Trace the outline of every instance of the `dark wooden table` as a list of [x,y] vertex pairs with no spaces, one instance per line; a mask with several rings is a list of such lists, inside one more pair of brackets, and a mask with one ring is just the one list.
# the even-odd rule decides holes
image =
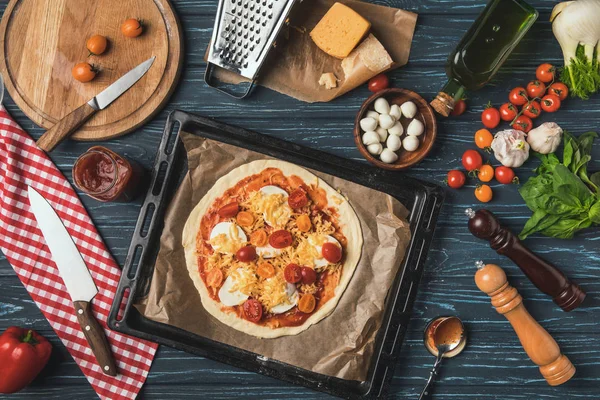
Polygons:
[[[600,397],[600,319],[596,318],[599,308],[600,242],[598,229],[590,229],[569,241],[536,237],[526,240],[529,246],[559,266],[589,294],[585,306],[566,314],[530,283],[516,266],[498,255],[468,232],[463,212],[466,207],[478,205],[473,194],[474,181],[467,186],[459,191],[449,191],[419,290],[413,316],[393,381],[391,392],[395,398],[416,398],[425,382],[434,359],[422,346],[422,330],[428,320],[439,315],[456,314],[464,320],[468,329],[469,343],[463,354],[447,362],[436,388],[438,399],[590,399]],[[217,0],[184,0],[174,2],[185,33],[185,67],[180,84],[167,106],[154,120],[132,134],[104,144],[148,166],[152,164],[162,128],[169,112],[178,109],[200,114],[356,160],[362,160],[352,140],[353,116],[369,92],[362,87],[329,104],[306,104],[260,87],[247,101],[235,101],[208,88],[202,80],[205,64],[202,57],[211,33]],[[437,144],[427,159],[407,173],[412,176],[440,183],[448,170],[459,167],[462,151],[473,147],[472,136],[481,126],[479,119],[484,104],[491,100],[497,106],[504,102],[511,87],[524,84],[535,77],[535,67],[543,61],[562,65],[561,51],[552,34],[548,20],[554,1],[531,0],[541,17],[490,85],[478,92],[469,94],[469,110],[462,117],[440,121]],[[217,399],[238,397],[249,398],[325,398],[329,396],[162,346],[159,350],[140,398],[190,398]],[[445,82],[444,63],[447,56],[483,7],[485,0],[391,0],[378,3],[417,12],[419,17],[409,64],[390,75],[394,86],[411,89],[431,99]],[[474,262],[479,259],[500,264],[505,268],[513,285],[520,291],[530,312],[552,334],[578,370],[576,377],[561,387],[549,387],[524,352],[506,320],[492,309],[488,298],[477,289],[473,280]],[[13,396],[17,398],[56,398],[95,399],[95,394],[3,257],[0,263],[0,332],[12,325],[30,326],[50,339],[54,346],[54,353],[48,366],[29,388]],[[140,200],[130,204],[104,204],[83,196],[84,202],[110,250],[119,263],[123,264],[140,206]],[[600,94],[587,101],[569,100],[559,112],[544,120],[556,121],[575,134],[600,128]],[[495,198],[487,207],[517,232],[530,214],[514,186],[503,187],[494,182]],[[59,146],[51,157],[70,180],[73,161],[91,145],[70,141]],[[24,129],[36,138],[43,133],[5,96],[4,104]],[[590,170],[600,170],[600,144],[596,144]],[[534,160],[518,171],[523,181],[535,164]]]

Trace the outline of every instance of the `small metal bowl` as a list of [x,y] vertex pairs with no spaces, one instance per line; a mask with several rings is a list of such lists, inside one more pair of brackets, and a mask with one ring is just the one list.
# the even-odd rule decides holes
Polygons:
[[[373,164],[379,167],[390,170],[404,170],[416,164],[426,157],[434,144],[437,132],[437,123],[435,115],[429,105],[421,96],[414,92],[406,89],[396,88],[389,88],[378,92],[369,97],[362,105],[355,119],[354,136],[357,148],[366,159]],[[391,105],[395,104],[400,105],[408,101],[412,101],[417,106],[418,112],[415,117],[421,120],[425,127],[425,132],[419,137],[420,147],[412,153],[402,149],[397,152],[399,158],[395,163],[389,164],[383,162],[377,157],[370,154],[365,146],[362,142],[362,132],[360,126],[360,121],[372,107],[374,102],[381,97],[385,97]],[[409,119],[402,117],[400,121],[405,131],[410,121]]]

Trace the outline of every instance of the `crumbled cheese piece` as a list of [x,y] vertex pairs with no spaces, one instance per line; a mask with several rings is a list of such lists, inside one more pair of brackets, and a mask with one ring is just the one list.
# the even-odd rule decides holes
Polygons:
[[326,73],[322,74],[320,78],[318,83],[321,87],[324,85],[327,90],[338,87],[337,86],[337,79],[335,75],[333,73],[329,72],[330,73]]

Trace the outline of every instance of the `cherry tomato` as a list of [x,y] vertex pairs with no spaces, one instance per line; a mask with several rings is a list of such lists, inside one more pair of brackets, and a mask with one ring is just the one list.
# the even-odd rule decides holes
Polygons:
[[272,233],[269,238],[269,243],[272,247],[280,249],[290,246],[293,242],[293,238],[290,232],[283,230],[277,230]]
[[515,104],[513,105],[520,106],[526,104],[528,101],[527,90],[522,87],[517,87],[513,89],[512,89],[509,94],[509,99],[510,103]]
[[140,20],[135,19],[131,18],[123,22],[121,26],[121,31],[124,36],[128,37],[133,38],[137,37],[141,35],[143,31],[143,27]]
[[536,76],[537,80],[538,80],[545,83],[551,82],[554,78],[555,74],[555,67],[548,63],[542,63],[536,70]]
[[462,171],[458,170],[452,170],[447,173],[447,183],[450,188],[457,189],[461,188],[465,183],[466,179],[465,175]]
[[97,71],[93,66],[88,63],[79,63],[74,66],[72,70],[72,75],[77,81],[82,82],[88,82],[94,79],[97,73]]
[[241,211],[237,214],[236,219],[237,223],[241,226],[245,227],[249,227],[253,225],[254,221],[254,217],[252,213],[245,211]]
[[492,200],[493,195],[492,190],[488,185],[484,184],[479,186],[475,189],[475,195],[477,199],[481,202],[486,203]]
[[219,288],[220,287],[224,277],[223,273],[219,268],[215,267],[208,272],[206,276],[206,280],[207,286],[215,288]]
[[336,263],[340,261],[342,257],[342,251],[340,247],[334,243],[328,242],[323,244],[322,249],[322,255],[328,262],[332,263]]
[[541,98],[544,94],[546,90],[546,85],[538,80],[534,80],[529,83],[526,88],[529,98]]
[[462,164],[467,171],[471,171],[479,169],[482,166],[483,162],[482,158],[478,151],[474,150],[468,150],[463,153],[462,160]]
[[544,111],[549,112],[556,112],[561,106],[561,101],[559,97],[553,94],[550,94],[543,97],[541,102],[541,106]]
[[255,260],[257,256],[257,254],[254,246],[248,245],[243,247],[242,247],[236,252],[236,256],[239,261],[246,262],[251,262]]
[[501,120],[509,122],[512,121],[516,116],[518,112],[516,107],[511,103],[505,103],[499,108]]
[[314,310],[316,305],[316,301],[314,295],[307,293],[308,294],[303,294],[300,299],[298,305],[298,310],[304,313],[310,313]]
[[493,136],[489,130],[485,129],[481,129],[476,132],[474,139],[475,143],[479,148],[484,149],[489,149],[493,140]]
[[304,190],[300,189],[296,189],[289,195],[288,199],[288,203],[291,208],[296,209],[301,208],[307,205],[308,203],[308,198]]
[[498,110],[494,107],[488,106],[482,113],[481,118],[483,125],[488,128],[492,129],[497,127],[500,122],[500,114]]
[[451,113],[452,116],[459,116],[463,114],[465,112],[466,108],[466,102],[463,100],[465,99],[459,99],[456,103],[455,101],[454,107]]
[[217,212],[218,215],[224,218],[231,218],[236,216],[239,210],[239,206],[237,202],[231,202],[220,208]]
[[99,35],[94,35],[89,38],[86,43],[86,46],[89,52],[94,55],[99,55],[105,52],[108,43],[106,37]]
[[268,236],[265,230],[263,229],[259,229],[251,233],[250,238],[250,243],[255,246],[260,247],[261,247],[265,246],[268,242]]
[[498,182],[504,184],[518,183],[518,179],[515,175],[514,171],[510,168],[505,166],[501,166],[496,168],[495,173],[495,177]]
[[298,216],[296,220],[296,225],[299,231],[302,232],[307,232],[311,230],[312,224],[309,216],[305,214],[301,214],[303,215]]
[[377,75],[369,80],[368,84],[368,88],[371,92],[375,93],[380,91],[389,87],[389,78],[384,73]]
[[520,115],[511,126],[514,129],[520,130],[526,133],[528,133],[532,128],[533,124],[531,118],[528,117],[524,115]]
[[261,320],[263,313],[262,306],[260,302],[254,299],[247,299],[243,305],[243,309],[244,317],[248,320],[252,322],[257,322]]
[[264,279],[267,279],[272,277],[275,275],[275,271],[274,267],[271,263],[267,262],[260,262],[258,265],[256,270],[256,274],[260,277]]
[[556,82],[549,86],[548,90],[548,94],[552,94],[558,96],[561,101],[565,100],[567,98],[569,91],[568,87],[563,83],[559,82]]
[[301,266],[302,283],[305,284],[311,284],[315,282],[317,278],[317,274],[313,268],[303,266],[302,268]]
[[480,181],[485,182],[490,182],[494,177],[494,169],[491,165],[485,164],[478,170],[478,174],[477,175]]
[[534,119],[540,116],[541,112],[541,107],[539,102],[534,100],[533,100],[523,107],[523,115],[524,115],[532,119]]
[[302,270],[300,266],[296,264],[290,263],[292,264],[288,264],[284,270],[284,279],[289,283],[297,283],[301,281],[302,277]]

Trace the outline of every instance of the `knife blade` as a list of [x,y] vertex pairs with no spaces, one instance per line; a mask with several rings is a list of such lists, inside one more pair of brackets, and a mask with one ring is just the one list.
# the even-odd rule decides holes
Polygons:
[[152,65],[156,57],[154,56],[140,64],[122,76],[86,103],[76,109],[64,117],[38,139],[37,144],[40,148],[47,152],[51,151],[63,140],[69,136],[88,120],[97,112],[104,109],[129,89],[145,75]]
[[77,317],[83,332],[103,372],[107,375],[116,376],[117,372],[115,363],[103,329],[92,314],[90,301],[97,295],[98,290],[80,253],[57,213],[43,196],[29,185],[28,193],[31,209],[57,267],[75,307]]

